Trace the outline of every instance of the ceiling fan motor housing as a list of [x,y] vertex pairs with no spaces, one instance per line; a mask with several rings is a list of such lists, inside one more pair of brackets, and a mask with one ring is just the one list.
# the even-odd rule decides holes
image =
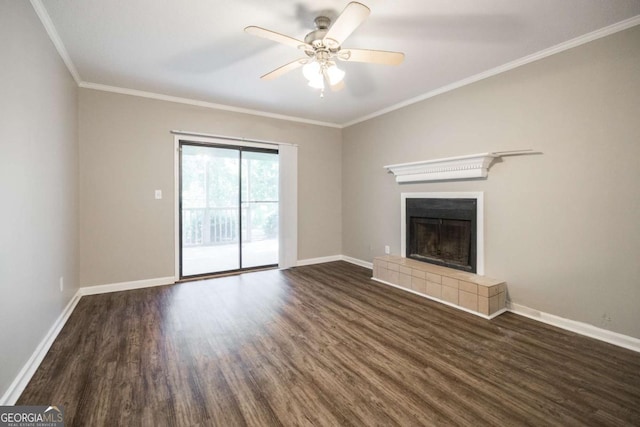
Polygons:
[[316,29],[305,36],[304,41],[315,48],[313,49],[325,49],[334,52],[336,52],[340,47],[338,43],[332,40],[325,38],[331,24],[331,20],[325,16],[317,16],[314,21]]

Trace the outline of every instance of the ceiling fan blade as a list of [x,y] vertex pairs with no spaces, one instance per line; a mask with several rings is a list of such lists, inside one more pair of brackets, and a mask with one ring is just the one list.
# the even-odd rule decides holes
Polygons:
[[359,62],[374,63],[386,65],[398,65],[404,61],[404,53],[396,52],[374,50],[358,49],[343,49],[338,53],[337,57],[342,60],[352,62]]
[[347,37],[370,15],[370,9],[366,6],[357,2],[352,2],[348,4],[329,29],[324,39],[326,44],[332,47],[337,47],[342,44]]
[[244,29],[248,34],[254,35],[268,39],[273,41],[300,49],[305,50],[314,50],[311,46],[300,40],[269,30],[260,27],[254,26],[249,26]]
[[301,58],[284,65],[262,76],[261,75],[261,79],[270,80],[277,78],[286,73],[291,71],[304,65],[308,62],[308,58]]

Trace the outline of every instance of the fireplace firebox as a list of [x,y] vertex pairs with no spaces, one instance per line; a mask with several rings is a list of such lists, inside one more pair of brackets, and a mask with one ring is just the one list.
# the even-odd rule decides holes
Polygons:
[[421,261],[469,272],[476,273],[477,203],[477,199],[406,198],[406,257]]

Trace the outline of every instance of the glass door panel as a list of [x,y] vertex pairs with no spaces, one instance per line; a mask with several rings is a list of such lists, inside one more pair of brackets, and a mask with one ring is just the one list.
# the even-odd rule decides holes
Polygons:
[[277,152],[242,151],[242,187],[241,191],[242,221],[242,268],[248,268],[278,264],[278,204],[279,161]]
[[183,144],[181,155],[181,276],[185,277],[240,269],[239,173],[240,169],[240,150],[208,146]]

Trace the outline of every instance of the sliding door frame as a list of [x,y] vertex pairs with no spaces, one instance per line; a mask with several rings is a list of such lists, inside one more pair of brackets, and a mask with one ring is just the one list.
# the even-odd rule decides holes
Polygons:
[[272,149],[277,149],[280,164],[278,197],[279,203],[278,245],[279,249],[278,260],[278,268],[286,268],[293,267],[297,264],[298,254],[298,177],[298,145],[289,143],[257,140],[176,130],[172,130],[173,138],[174,182],[174,277],[176,282],[180,281],[180,197],[180,141],[200,142],[205,144],[214,145],[239,146]]
[[271,147],[278,147],[279,155],[279,255],[278,268],[283,269],[297,266],[298,259],[298,145],[294,143],[285,143],[273,141],[259,140],[177,130],[170,130],[174,137],[174,271],[174,277],[176,282],[180,280],[179,275],[179,213],[178,209],[179,185],[179,140],[185,140],[198,141],[208,143],[217,142],[229,145],[240,145],[270,148]]
[[[175,281],[189,280],[221,274],[228,274],[247,271],[278,267],[279,263],[260,266],[242,268],[242,261],[242,174],[242,152],[253,152],[279,154],[278,144],[229,140],[220,138],[191,136],[192,135],[175,135],[174,142],[175,153],[174,157],[175,187],[175,219],[176,223],[175,230]],[[182,145],[239,150],[238,203],[238,221],[239,269],[204,273],[186,276],[182,275],[182,173]],[[280,194],[277,202],[280,204]]]

